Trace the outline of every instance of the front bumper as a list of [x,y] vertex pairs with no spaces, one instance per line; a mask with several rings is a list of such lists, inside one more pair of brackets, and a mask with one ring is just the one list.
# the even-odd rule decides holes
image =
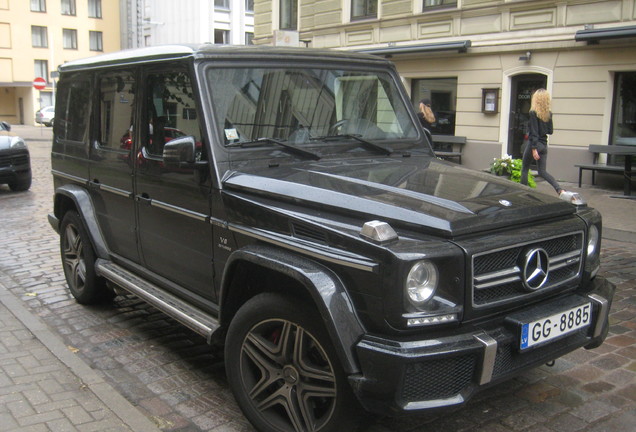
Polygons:
[[[498,325],[464,331],[458,328],[458,334],[446,337],[406,342],[366,336],[356,346],[362,374],[351,378],[353,389],[363,406],[370,411],[385,414],[408,412],[450,406],[465,403],[477,390],[512,377],[524,370],[544,364],[581,347],[597,347],[605,338],[609,328],[608,317],[615,286],[603,278],[597,277],[591,282],[592,288],[585,294],[572,294],[544,302],[513,313]],[[590,325],[551,341],[544,345],[521,352],[518,347],[520,335],[519,320],[525,321],[548,316],[552,312],[565,310],[588,302],[592,304],[592,320]]]

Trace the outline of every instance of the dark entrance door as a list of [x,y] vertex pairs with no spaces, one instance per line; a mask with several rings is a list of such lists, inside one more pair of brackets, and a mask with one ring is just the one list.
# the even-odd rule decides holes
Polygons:
[[530,74],[523,74],[512,77],[511,90],[511,109],[509,123],[509,130],[507,152],[515,158],[521,158],[522,154],[521,149],[527,129],[527,124],[530,108],[531,96],[535,90],[546,87],[547,77],[541,74],[532,73]]

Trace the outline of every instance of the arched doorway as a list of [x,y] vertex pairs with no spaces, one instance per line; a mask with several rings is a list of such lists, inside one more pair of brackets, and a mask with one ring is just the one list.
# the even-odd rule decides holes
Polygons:
[[539,73],[526,73],[517,75],[511,77],[510,98],[510,115],[509,120],[507,152],[515,158],[521,158],[522,153],[521,149],[527,129],[527,124],[529,113],[531,97],[535,90],[547,87],[547,76]]

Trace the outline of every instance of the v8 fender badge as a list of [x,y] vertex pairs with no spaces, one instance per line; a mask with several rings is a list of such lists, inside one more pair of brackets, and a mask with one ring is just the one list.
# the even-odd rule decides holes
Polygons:
[[499,202],[502,206],[507,207],[511,207],[512,205],[513,204],[509,201],[504,199],[500,199]]

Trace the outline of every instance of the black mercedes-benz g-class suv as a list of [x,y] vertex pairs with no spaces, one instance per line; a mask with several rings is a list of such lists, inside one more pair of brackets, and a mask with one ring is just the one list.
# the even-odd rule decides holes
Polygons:
[[71,292],[81,304],[112,298],[115,288],[134,293],[214,343],[223,343],[229,384],[246,417],[261,431],[344,431],[356,407],[388,415],[463,403],[477,390],[582,347],[596,347],[605,339],[614,286],[596,274],[600,265],[601,215],[591,207],[573,204],[486,173],[475,172],[436,158],[391,62],[352,53],[264,47],[223,47],[204,45],[154,47],[99,56],[62,65],[57,95],[52,159],[55,193],[50,223],[60,234],[62,263]]

